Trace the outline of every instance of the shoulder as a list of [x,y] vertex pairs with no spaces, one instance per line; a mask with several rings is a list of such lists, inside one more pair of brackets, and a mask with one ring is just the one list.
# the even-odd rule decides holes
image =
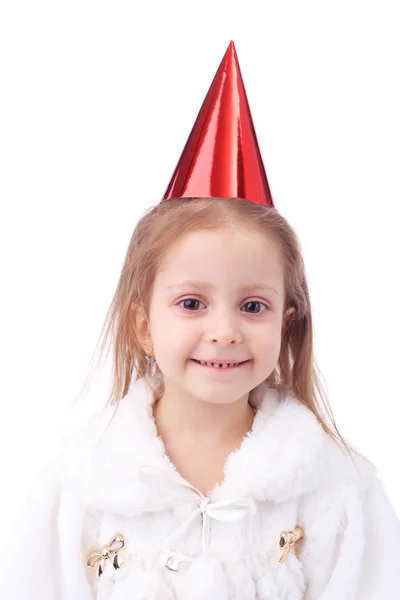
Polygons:
[[67,470],[74,465],[81,463],[81,459],[92,457],[94,452],[115,453],[128,451],[132,444],[132,436],[136,436],[145,429],[145,425],[148,421],[149,409],[151,412],[151,391],[142,380],[134,384],[134,392],[129,392],[117,403],[112,405],[108,404],[99,411],[91,414],[82,422],[63,440],[62,451],[65,466]]
[[382,490],[383,483],[379,472],[373,464],[364,456],[351,447],[347,449],[341,441],[328,434],[317,416],[308,406],[304,404],[289,390],[282,390],[279,396],[279,408],[276,412],[276,419],[279,424],[280,436],[287,441],[284,445],[290,452],[291,464],[297,463],[299,478],[303,483],[306,471],[304,465],[310,466],[313,473],[313,485],[306,488],[303,484],[303,503],[317,504],[320,496],[322,504],[333,501],[341,502],[342,498],[348,494],[354,493],[358,496],[363,496],[373,489]]
[[135,511],[138,505],[142,507],[145,495],[145,487],[139,476],[140,465],[148,457],[154,456],[157,460],[163,453],[162,442],[158,436],[152,414],[152,390],[143,382],[137,381],[129,393],[116,404],[107,406],[97,413],[92,414],[69,435],[64,440],[61,459],[61,475],[63,483],[89,509],[104,511],[112,511],[127,515]]
[[360,492],[364,493],[374,487],[380,487],[382,484],[381,476],[377,468],[371,463],[367,457],[350,448],[349,452],[340,442],[333,440],[330,436],[326,435],[324,445],[325,458],[327,471],[323,483],[334,487],[353,486]]
[[319,472],[318,482],[312,494],[303,497],[303,508],[315,522],[321,517],[325,523],[329,517],[331,523],[340,524],[336,520],[335,515],[342,520],[361,518],[369,498],[376,497],[386,498],[384,483],[378,470],[366,457],[352,449],[348,450],[339,442],[335,440],[324,431],[323,436],[323,443],[321,449],[321,463],[323,467]]
[[361,492],[365,492],[374,487],[382,487],[382,481],[379,471],[361,452],[357,452],[352,446],[346,447],[342,442],[327,433],[316,414],[309,407],[304,404],[291,392],[283,390],[280,394],[280,405],[279,414],[283,415],[284,429],[287,434],[289,430],[295,432],[293,437],[298,437],[296,448],[302,453],[308,451],[318,455],[315,464],[318,474],[319,486],[321,490],[332,488],[336,489],[348,486],[353,486]]
[[93,461],[97,459],[102,462],[105,469],[109,463],[106,458],[107,451],[112,445],[114,453],[124,417],[121,413],[126,413],[126,403],[121,401],[120,405],[109,405],[100,410],[89,415],[70,432],[63,440],[59,458],[60,468],[60,479],[71,485],[81,485],[86,481],[93,470]]

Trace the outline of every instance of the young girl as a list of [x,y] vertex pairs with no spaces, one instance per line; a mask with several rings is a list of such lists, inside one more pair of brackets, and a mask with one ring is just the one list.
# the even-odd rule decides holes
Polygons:
[[62,452],[43,473],[31,493],[3,561],[4,572],[0,596],[3,600],[285,600],[398,600],[400,596],[400,524],[375,468],[341,438],[322,394],[313,359],[313,335],[309,293],[299,243],[293,229],[274,207],[258,145],[235,51],[232,41],[218,70],[162,202],[147,212],[134,230],[114,299],[107,317],[103,345],[112,338],[115,378],[109,405],[64,441]]

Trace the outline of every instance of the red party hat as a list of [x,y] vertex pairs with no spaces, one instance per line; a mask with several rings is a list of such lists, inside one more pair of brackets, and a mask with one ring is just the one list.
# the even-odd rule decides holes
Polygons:
[[234,43],[231,41],[213,80],[162,200],[166,201],[173,198],[195,197],[199,198],[216,197],[238,198],[264,205],[274,207],[272,198],[254,127]]

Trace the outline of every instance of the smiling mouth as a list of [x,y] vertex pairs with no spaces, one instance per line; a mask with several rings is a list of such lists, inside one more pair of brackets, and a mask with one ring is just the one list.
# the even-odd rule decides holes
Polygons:
[[[233,370],[238,369],[250,361],[248,360],[237,363],[231,363],[230,365],[224,364],[226,365],[222,365],[218,363],[214,363],[196,360],[197,359],[190,359],[194,362],[205,368],[217,370]],[[219,366],[214,366],[214,365],[218,365]]]

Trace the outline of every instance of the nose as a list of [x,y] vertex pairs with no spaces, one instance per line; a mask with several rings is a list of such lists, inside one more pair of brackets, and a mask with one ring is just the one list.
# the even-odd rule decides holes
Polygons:
[[225,310],[216,311],[214,315],[208,323],[208,339],[215,343],[217,342],[224,347],[232,343],[237,344],[242,341],[242,333],[240,328],[238,316],[229,311],[225,307]]

